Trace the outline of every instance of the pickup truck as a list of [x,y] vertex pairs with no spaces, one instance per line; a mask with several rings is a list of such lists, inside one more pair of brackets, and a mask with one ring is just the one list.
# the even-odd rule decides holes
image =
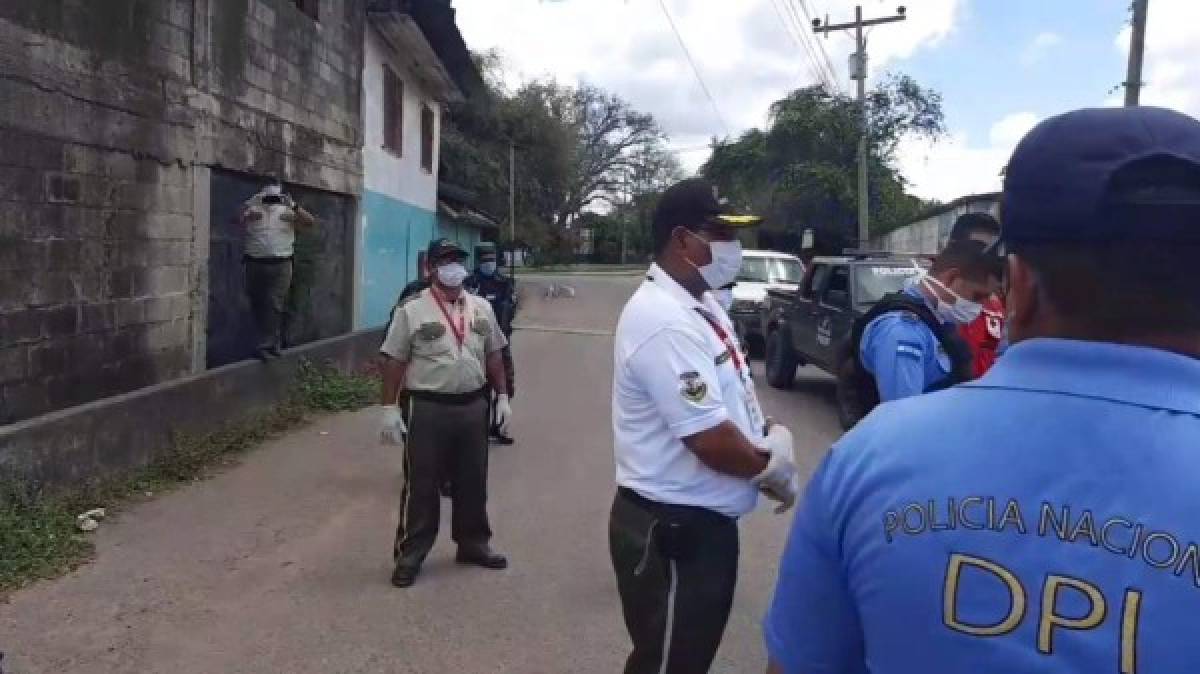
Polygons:
[[769,290],[762,314],[762,330],[766,338],[766,375],[768,383],[775,388],[786,389],[793,385],[797,367],[804,364],[814,365],[838,378],[837,400],[839,419],[846,429],[854,422],[843,382],[845,371],[856,357],[848,344],[854,321],[885,295],[901,290],[907,280],[920,270],[915,264],[924,265],[926,261],[915,256],[883,253],[863,253],[843,256],[814,258],[798,288],[793,291]]

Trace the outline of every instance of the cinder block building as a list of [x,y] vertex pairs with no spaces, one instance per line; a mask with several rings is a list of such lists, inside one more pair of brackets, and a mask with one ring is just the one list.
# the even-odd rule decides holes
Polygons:
[[241,234],[233,219],[241,203],[275,175],[297,201],[320,218],[319,227],[298,239],[295,280],[287,320],[288,339],[295,344],[347,332],[353,327],[359,196],[363,181],[362,87],[366,0],[11,0],[0,3],[0,425],[240,360],[252,349],[251,323],[242,285]]

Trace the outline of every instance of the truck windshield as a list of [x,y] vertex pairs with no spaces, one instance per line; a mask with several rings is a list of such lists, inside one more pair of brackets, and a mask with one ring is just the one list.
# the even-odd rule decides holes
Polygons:
[[736,280],[749,282],[768,283],[786,283],[799,284],[802,278],[804,270],[802,264],[797,260],[786,258],[758,257],[745,257]]
[[859,272],[856,276],[857,291],[856,296],[860,305],[870,305],[876,303],[886,295],[901,290],[907,280],[916,274],[917,270],[910,266],[863,265],[859,268]]

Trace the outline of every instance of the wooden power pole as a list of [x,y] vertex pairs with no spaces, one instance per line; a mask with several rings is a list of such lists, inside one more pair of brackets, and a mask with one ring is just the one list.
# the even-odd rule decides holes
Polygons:
[[1133,12],[1131,38],[1126,80],[1125,84],[1125,106],[1139,106],[1140,91],[1143,84],[1142,77],[1146,23],[1148,8],[1148,0],[1133,0]]
[[851,29],[855,30],[856,50],[850,57],[850,77],[857,82],[857,98],[860,116],[860,134],[858,146],[858,248],[866,249],[869,238],[868,144],[869,127],[868,112],[865,99],[866,93],[867,60],[866,41],[863,31],[865,27],[900,21],[906,19],[906,11],[903,6],[898,7],[896,15],[864,20],[861,6],[856,6],[854,21],[840,24],[822,24],[820,19],[813,19],[813,31],[818,34]]

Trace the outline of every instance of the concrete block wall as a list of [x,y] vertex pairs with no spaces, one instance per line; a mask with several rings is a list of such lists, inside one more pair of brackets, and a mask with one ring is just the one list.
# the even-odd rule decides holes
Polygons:
[[302,14],[292,0],[13,0],[0,3],[0,425],[203,370],[209,236],[209,177],[213,166],[259,175],[274,174],[290,182],[348,195],[357,194],[361,183],[359,88],[364,11],[361,0],[321,0],[317,22]]

